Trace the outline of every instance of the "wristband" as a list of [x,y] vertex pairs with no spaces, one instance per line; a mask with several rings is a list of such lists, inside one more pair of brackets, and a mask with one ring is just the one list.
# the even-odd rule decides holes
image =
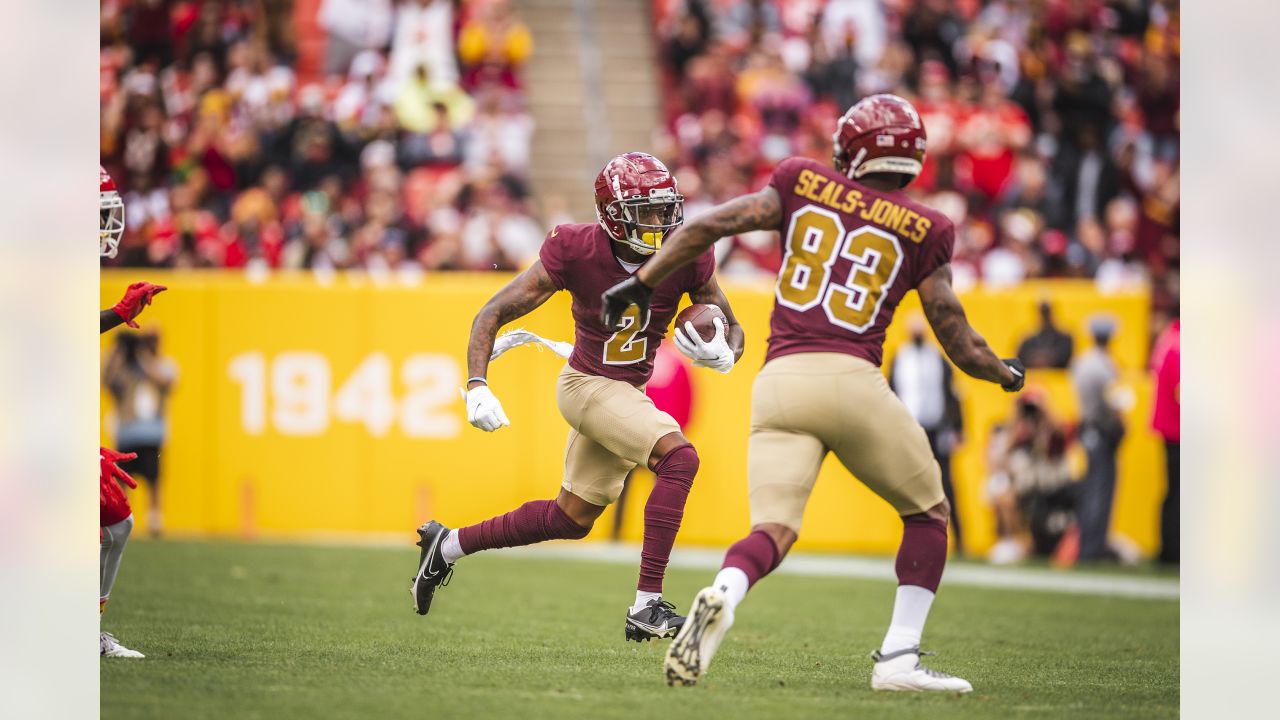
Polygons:
[[483,383],[486,387],[488,384],[486,378],[482,377],[472,377],[467,380],[465,384],[469,386],[471,382],[478,382]]

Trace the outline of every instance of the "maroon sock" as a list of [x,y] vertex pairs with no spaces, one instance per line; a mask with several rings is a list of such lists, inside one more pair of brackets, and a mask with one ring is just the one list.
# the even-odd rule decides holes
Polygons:
[[586,536],[590,529],[579,526],[552,500],[539,500],[528,502],[511,512],[460,529],[458,539],[464,553],[469,554],[483,550],[528,545],[554,539],[579,539]]
[[946,561],[948,541],[946,521],[922,513],[903,517],[904,527],[903,537],[896,560],[895,568],[899,584],[919,586],[933,592],[937,591]]
[[673,544],[681,524],[685,504],[699,466],[698,456],[692,445],[685,445],[666,454],[655,466],[656,480],[645,507],[644,518],[644,530],[638,591],[661,593],[665,571]]
[[763,531],[756,530],[732,546],[727,552],[721,569],[730,567],[742,570],[748,578],[748,589],[777,567],[780,562],[779,552],[773,538]]

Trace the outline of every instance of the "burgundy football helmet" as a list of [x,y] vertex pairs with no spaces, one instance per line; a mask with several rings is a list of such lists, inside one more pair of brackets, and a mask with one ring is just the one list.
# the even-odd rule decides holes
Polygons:
[[667,234],[683,222],[683,196],[679,194],[674,176],[660,160],[646,153],[632,152],[615,157],[606,164],[597,177],[594,187],[596,214],[600,224],[612,240],[626,245],[641,254],[648,255],[658,250]]
[[116,256],[119,243],[125,228],[124,219],[124,205],[115,183],[105,169],[100,166],[100,257],[112,258]]
[[919,114],[909,101],[893,94],[878,94],[864,98],[850,108],[839,120],[833,138],[833,163],[836,169],[854,180],[870,173],[893,173],[902,177],[900,187],[905,187],[921,172],[926,151],[926,133]]

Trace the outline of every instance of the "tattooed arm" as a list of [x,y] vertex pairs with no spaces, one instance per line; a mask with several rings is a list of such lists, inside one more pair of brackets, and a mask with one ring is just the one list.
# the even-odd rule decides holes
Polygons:
[[639,269],[636,274],[603,293],[601,319],[604,327],[617,328],[625,310],[631,305],[636,305],[647,322],[649,316],[652,291],[676,270],[700,256],[720,238],[754,230],[778,230],[782,222],[782,204],[777,192],[770,186],[758,192],[735,198],[682,225],[663,244],[660,250]]
[[698,257],[721,238],[755,230],[778,230],[782,222],[782,204],[777,192],[770,186],[760,191],[739,197],[720,205],[682,225],[664,242],[662,247],[637,273],[638,279],[649,288],[655,288],[677,269]]
[[922,302],[925,314],[938,340],[953,363],[969,376],[1006,386],[1012,386],[1019,379],[1005,361],[1000,360],[992,351],[983,337],[969,324],[964,310],[954,292],[951,284],[952,272],[949,264],[944,264],[921,282],[917,290]]
[[733,352],[735,363],[740,359],[744,351],[745,337],[743,329],[736,319],[727,298],[713,275],[703,286],[689,293],[690,300],[694,303],[717,305],[724,313],[726,322],[725,329],[725,338],[730,348]]
[[[557,288],[540,261],[536,261],[532,266],[515,278],[490,299],[480,310],[473,321],[468,348],[468,378],[485,378],[497,332],[501,327],[527,314],[544,303],[556,292]],[[481,384],[477,381],[468,385],[468,389]]]

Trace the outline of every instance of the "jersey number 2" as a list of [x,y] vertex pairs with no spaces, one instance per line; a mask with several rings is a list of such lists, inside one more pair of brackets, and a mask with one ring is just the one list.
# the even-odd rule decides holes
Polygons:
[[640,322],[639,308],[631,304],[623,314],[621,321],[621,328],[609,338],[604,347],[604,363],[611,365],[633,364],[644,360],[647,354],[647,338],[640,335],[648,325]]
[[[897,237],[879,228],[863,226],[846,233],[839,214],[807,204],[792,215],[785,239],[785,253],[776,288],[776,297],[779,304],[803,313],[820,303],[831,324],[862,334],[874,324],[886,292],[895,280],[902,261],[901,247]],[[843,281],[831,282],[831,270],[838,256],[852,261],[851,271]]]

